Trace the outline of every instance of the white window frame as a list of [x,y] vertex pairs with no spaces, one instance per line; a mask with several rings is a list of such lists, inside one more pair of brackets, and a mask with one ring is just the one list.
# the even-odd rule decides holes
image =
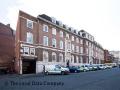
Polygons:
[[60,31],[60,37],[63,37],[63,31]]
[[48,46],[48,41],[49,41],[47,36],[43,36],[43,44],[44,46]]
[[88,41],[86,41],[86,45],[88,46]]
[[[52,62],[56,62],[57,61],[57,57],[55,52],[52,52]],[[53,60],[53,56],[55,56],[55,60]]]
[[27,27],[31,29],[33,29],[33,21],[28,19],[27,20]]
[[48,51],[43,51],[43,62],[48,62],[49,60],[49,56]]
[[[30,55],[36,55],[35,54],[35,48],[30,48]],[[33,53],[34,54],[32,54],[32,53]]]
[[79,52],[79,46],[76,46],[76,52]]
[[80,47],[80,53],[83,53],[83,47]]
[[83,63],[83,58],[84,57],[80,56],[80,63]]
[[26,41],[28,43],[33,44],[33,34],[31,32],[27,32],[27,36]]
[[57,43],[56,45],[56,39],[54,38],[52,38],[52,46],[56,48]]
[[62,26],[63,26],[63,23],[60,21],[58,21],[59,25]]
[[[63,54],[61,52],[59,55],[59,62],[63,62]],[[60,57],[62,57],[62,59],[60,61]]]
[[77,55],[76,58],[76,63],[79,63],[79,59]]
[[51,19],[52,19],[52,22],[56,24],[56,20],[53,16]]
[[71,58],[71,63],[74,63],[74,55],[72,55]]
[[44,32],[48,32],[48,25],[43,24],[43,30]]
[[69,38],[69,34],[67,33],[66,33],[66,38],[70,39]]
[[70,50],[71,50],[71,43],[69,41],[67,44],[67,49]]
[[63,49],[64,44],[63,46],[63,42],[64,41],[60,40],[60,49]]
[[52,28],[52,34],[55,35],[56,35],[56,29],[54,28]]
[[75,47],[73,43],[72,45],[72,51],[74,52],[75,51]]
[[23,47],[24,53],[24,54],[29,55],[29,47]]
[[72,41],[74,41],[74,36],[72,36]]
[[88,54],[88,48],[86,48],[86,54]]
[[83,44],[83,39],[82,40],[81,38],[80,43]]
[[79,38],[76,38],[76,42],[79,43]]

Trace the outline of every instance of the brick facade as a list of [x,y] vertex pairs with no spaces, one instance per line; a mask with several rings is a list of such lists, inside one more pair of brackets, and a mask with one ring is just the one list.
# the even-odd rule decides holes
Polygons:
[[5,25],[1,23],[0,24],[0,69],[4,69],[9,71],[12,72],[14,71],[14,62],[15,54],[14,56],[15,52],[14,54],[15,44],[15,37],[14,32],[10,27],[9,25]]
[[[51,64],[63,64],[65,67],[68,61],[70,65],[78,65],[84,63],[92,63],[90,64],[97,63],[101,63],[101,59],[102,61],[104,56],[103,53],[99,53],[102,52],[103,52],[103,48],[101,47],[96,43],[95,43],[93,39],[90,39],[81,34],[86,34],[86,33],[90,36],[91,35],[86,32],[84,31],[78,31],[71,28],[69,28],[65,25],[60,23],[60,22],[56,20],[55,23],[51,20],[54,20],[50,17],[46,15],[38,15],[38,17],[37,18],[30,15],[22,11],[19,12],[19,13],[17,25],[16,36],[16,65],[16,72],[22,74],[23,72],[23,67],[24,69],[23,62],[23,61],[25,57],[28,61],[32,60],[36,62],[36,72],[31,72],[34,73],[39,73],[40,71],[40,65]],[[33,41],[32,43],[28,43],[26,39],[27,39],[27,33],[29,33],[33,35]],[[29,19],[32,23],[31,28],[28,28],[27,26],[27,22]],[[44,35],[47,39],[48,37],[48,45],[44,45],[44,38],[43,40]],[[56,39],[56,46],[55,48],[52,44],[53,42],[53,38]],[[31,52],[31,48],[34,48],[35,50],[35,54],[33,55],[29,52]],[[28,47],[29,54],[25,54],[25,47]],[[61,50],[60,45],[60,41],[64,42],[63,43],[63,47]],[[56,28],[56,34],[55,36],[52,32],[54,27],[55,30]],[[45,28],[48,28],[48,31],[44,31],[44,25],[48,27]],[[100,54],[102,55],[99,57],[95,56],[94,53]],[[63,56],[62,61],[60,61],[60,54]],[[63,32],[63,37],[60,36],[60,32]],[[97,47],[99,51],[99,52],[97,50],[92,47]],[[44,52],[49,54],[43,55]],[[92,46],[88,46],[90,42]],[[77,50],[77,45],[78,47],[79,50]],[[89,52],[92,50],[94,52]],[[75,40],[78,39],[78,42]],[[74,36],[74,40],[72,40],[73,38]],[[55,61],[52,60],[56,59],[55,60]],[[74,49],[73,51],[71,50]],[[92,59],[94,60],[89,60]],[[87,41],[87,45],[86,43]],[[55,53],[55,57],[54,55]],[[48,56],[45,56],[46,55]]]

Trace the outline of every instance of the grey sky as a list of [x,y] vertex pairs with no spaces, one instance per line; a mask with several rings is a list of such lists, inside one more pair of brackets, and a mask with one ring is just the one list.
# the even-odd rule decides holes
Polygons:
[[119,42],[120,34],[120,0],[3,0],[0,6],[0,22],[5,23],[5,24],[10,23],[11,25],[15,30],[16,26],[16,23],[19,9],[20,10],[22,10],[34,16],[36,16],[39,14],[46,14],[50,16],[52,16],[61,21],[69,26],[74,28],[78,30],[84,29],[95,37],[95,40],[103,46],[103,48],[110,50],[120,50],[120,40]]

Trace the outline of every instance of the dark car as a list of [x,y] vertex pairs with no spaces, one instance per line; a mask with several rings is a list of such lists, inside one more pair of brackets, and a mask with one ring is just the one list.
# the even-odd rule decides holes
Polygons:
[[69,71],[72,73],[79,73],[80,71],[79,67],[75,66],[69,66]]

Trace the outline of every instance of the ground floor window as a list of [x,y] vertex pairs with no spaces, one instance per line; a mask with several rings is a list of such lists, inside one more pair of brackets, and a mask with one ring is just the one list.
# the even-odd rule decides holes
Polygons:
[[43,51],[43,61],[48,62],[49,57],[48,56],[48,51]]
[[52,61],[55,62],[56,62],[56,53],[54,51],[52,54]]
[[61,52],[59,55],[59,62],[63,62],[63,54]]

